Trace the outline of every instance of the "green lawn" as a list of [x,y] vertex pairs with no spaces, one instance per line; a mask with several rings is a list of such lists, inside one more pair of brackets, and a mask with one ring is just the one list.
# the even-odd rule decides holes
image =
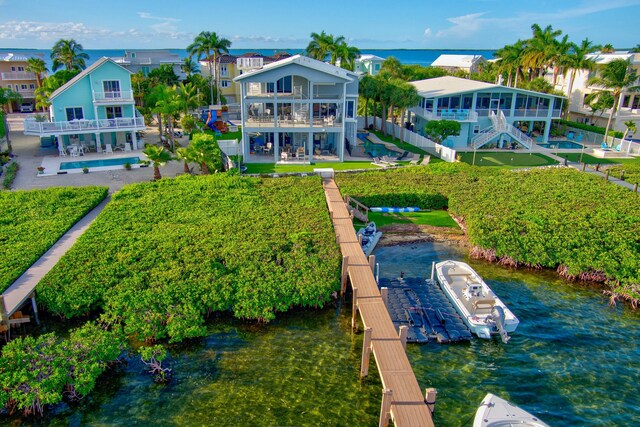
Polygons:
[[394,141],[390,135],[388,136],[383,135],[383,133],[377,130],[374,130],[369,132],[371,132],[375,134],[381,140],[395,145],[401,150],[423,155],[431,155],[430,163],[435,163],[443,161],[431,153],[407,143],[397,139]]
[[584,154],[578,153],[553,153],[562,158],[566,159],[570,162],[582,162],[590,165],[601,164],[609,164],[618,163],[618,161],[611,159],[604,159],[595,157],[588,154]]
[[417,225],[427,225],[439,227],[446,227],[459,228],[457,224],[445,210],[438,210],[400,213],[369,212],[369,221],[375,222],[378,227],[391,224],[406,224],[411,223]]
[[[475,166],[516,166],[520,167],[525,166],[543,166],[556,164],[557,162],[549,157],[538,153],[492,152],[476,152],[475,157]],[[474,152],[458,153],[462,162],[469,164],[473,163]]]
[[354,161],[352,162],[321,162],[309,164],[292,164],[282,165],[271,163],[246,163],[247,169],[246,173],[252,174],[269,173],[313,172],[314,168],[332,168],[336,170],[367,169],[379,169],[381,168],[367,161]]

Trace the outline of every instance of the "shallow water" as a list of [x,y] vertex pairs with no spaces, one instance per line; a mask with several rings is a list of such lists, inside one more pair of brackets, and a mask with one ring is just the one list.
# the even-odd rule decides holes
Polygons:
[[516,403],[552,425],[610,426],[637,425],[640,420],[640,348],[640,316],[626,307],[609,307],[608,300],[594,290],[565,282],[550,272],[514,271],[486,263],[467,259],[455,248],[440,244],[422,243],[414,245],[378,248],[375,253],[380,264],[380,277],[397,277],[402,271],[408,276],[430,277],[432,260],[438,261],[452,258],[466,261],[473,267],[520,320],[520,324],[509,343],[476,339],[467,344],[443,345],[408,345],[408,352],[411,363],[422,387],[435,387],[439,390],[435,418],[437,425],[455,426],[470,425],[477,406],[488,391]]
[[[39,425],[196,425],[215,424],[231,426],[377,426],[380,406],[381,386],[373,360],[369,378],[363,383],[358,380],[362,335],[350,334],[350,303],[342,310],[332,307],[316,311],[300,311],[282,315],[270,325],[258,326],[223,317],[211,322],[209,337],[170,348],[170,365],[176,374],[169,385],[155,385],[136,357],[129,357],[128,363],[102,377],[94,393],[78,404],[57,406]],[[638,313],[621,307],[612,308],[596,291],[561,281],[554,274],[523,271],[513,271],[485,263],[468,260],[521,321],[509,344],[475,339],[465,345],[408,344],[408,354],[421,386],[438,388],[435,421],[438,426],[470,426],[477,406],[488,391],[517,403],[552,425],[635,425],[640,419],[640,351],[638,347],[640,317]],[[404,246],[377,248],[376,253],[383,277],[429,276],[432,260],[465,259],[458,249],[440,244],[422,243]],[[0,424],[19,425],[25,420],[0,418]]]

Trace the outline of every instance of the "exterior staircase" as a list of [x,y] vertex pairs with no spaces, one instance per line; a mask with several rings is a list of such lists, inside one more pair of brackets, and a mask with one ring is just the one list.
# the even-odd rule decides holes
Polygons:
[[507,122],[506,118],[500,109],[496,115],[492,110],[489,117],[493,125],[484,129],[477,135],[472,140],[471,144],[474,149],[478,149],[495,138],[502,134],[507,134],[517,141],[526,148],[529,149],[533,147],[533,139],[522,132],[511,124]]

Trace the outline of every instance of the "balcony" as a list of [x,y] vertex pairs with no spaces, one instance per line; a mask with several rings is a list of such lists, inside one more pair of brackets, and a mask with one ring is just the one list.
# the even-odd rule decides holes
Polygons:
[[326,128],[340,128],[343,124],[341,118],[323,117],[314,117],[312,121],[307,117],[303,116],[289,115],[279,116],[276,123],[274,115],[249,115],[245,121],[245,127],[272,127],[293,128],[301,127]]
[[143,117],[136,117],[134,118],[121,118],[109,119],[64,121],[54,122],[38,122],[33,119],[26,119],[24,123],[24,133],[28,135],[44,136],[49,135],[90,133],[97,132],[125,130],[143,130],[146,128]]
[[22,98],[35,98],[35,93],[34,89],[20,89],[16,91]]
[[[516,109],[514,112],[514,117],[521,117],[542,118],[548,118],[550,109],[539,108],[541,109]],[[553,109],[551,112],[551,118],[560,118],[562,110],[558,109]]]
[[478,122],[478,113],[472,110],[466,109],[443,109],[436,112],[418,107],[414,107],[409,110],[414,113],[428,120],[453,120],[461,122]]
[[93,92],[93,97],[94,103],[106,104],[113,103],[124,103],[122,102],[130,103],[134,103],[133,92],[129,90],[124,90],[120,91]]
[[1,74],[2,80],[8,81],[13,80],[36,80],[36,77],[34,73],[30,72],[2,72]]

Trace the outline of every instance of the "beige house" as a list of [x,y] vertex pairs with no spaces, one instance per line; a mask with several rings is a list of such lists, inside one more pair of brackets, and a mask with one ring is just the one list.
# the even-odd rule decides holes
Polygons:
[[481,55],[464,55],[442,54],[430,66],[441,68],[449,72],[461,71],[460,70],[470,73],[478,73],[484,63],[486,65],[486,59]]
[[[0,87],[7,88],[19,93],[22,97],[22,101],[9,103],[9,112],[19,112],[21,104],[28,104],[32,105],[35,111],[35,96],[34,92],[37,87],[37,80],[35,74],[27,71],[28,59],[36,55],[25,56],[24,54],[10,53],[0,55]],[[39,55],[41,59],[44,57]]]

